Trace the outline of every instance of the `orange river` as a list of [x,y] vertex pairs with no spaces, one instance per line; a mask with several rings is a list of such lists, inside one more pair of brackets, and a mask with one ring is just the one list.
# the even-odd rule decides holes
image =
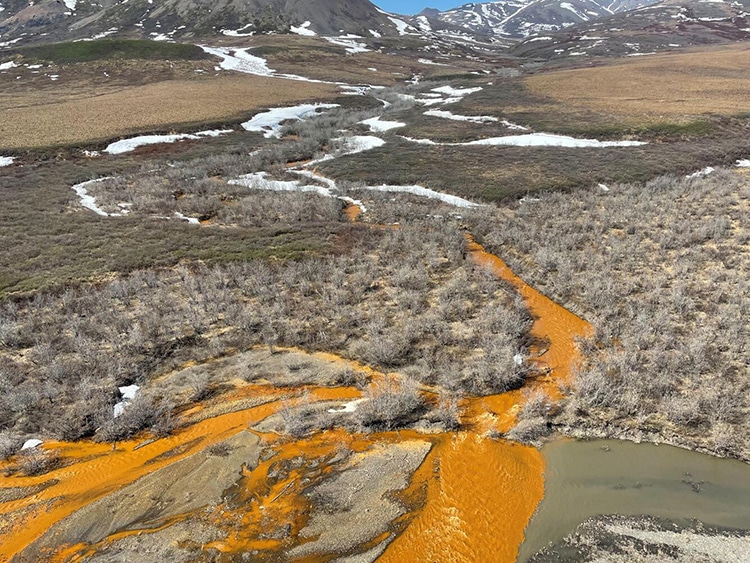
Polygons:
[[[407,516],[405,527],[378,559],[384,563],[423,562],[513,562],[524,537],[524,530],[544,493],[544,464],[541,454],[532,447],[486,437],[488,431],[506,432],[512,427],[525,395],[519,390],[495,396],[466,399],[463,431],[423,437],[435,444],[418,473],[426,484],[426,503],[420,510]],[[35,487],[33,492],[19,499],[0,503],[0,519],[12,518],[12,532],[0,537],[0,561],[8,561],[44,534],[51,526],[82,507],[129,484],[143,476],[213,445],[259,422],[278,411],[285,400],[299,393],[268,388],[249,391],[269,398],[265,404],[195,422],[166,437],[151,441],[133,440],[112,445],[92,443],[47,443],[44,447],[57,450],[64,462],[63,466],[39,477],[0,474],[0,489]],[[542,389],[555,399],[561,396],[559,384],[566,381],[579,356],[575,341],[590,332],[590,325],[524,283],[504,262],[467,237],[470,257],[516,287],[533,316],[532,337],[550,344],[546,350],[536,350],[536,364],[548,367],[545,375],[530,378],[524,389]],[[308,507],[303,492],[307,468],[270,487],[265,479],[270,463],[261,462],[257,469],[243,471],[243,489],[257,501],[247,512],[221,510],[221,522],[232,522],[233,533],[209,546],[227,554],[274,547],[258,540],[258,512],[287,511],[278,517],[294,522],[293,535],[305,524]],[[281,458],[303,455],[307,460],[327,460],[334,454],[332,435],[355,451],[363,451],[377,441],[401,439],[399,434],[351,435],[336,429],[298,442],[276,444]],[[311,389],[313,400],[349,400],[361,396],[354,388]],[[60,560],[76,560],[97,546],[70,546],[57,554]],[[310,463],[319,472],[327,471],[325,463]],[[278,437],[263,435],[264,440],[279,441]],[[369,369],[370,378],[379,374]]]

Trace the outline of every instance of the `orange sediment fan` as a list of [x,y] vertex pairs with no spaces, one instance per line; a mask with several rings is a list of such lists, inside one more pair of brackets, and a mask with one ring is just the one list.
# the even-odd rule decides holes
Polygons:
[[[56,483],[29,497],[0,504],[0,515],[6,518],[12,517],[12,513],[33,505],[44,505],[44,509],[36,510],[14,523],[13,531],[0,539],[0,560],[9,560],[40,537],[53,525],[82,507],[148,474],[230,437],[276,412],[282,406],[279,401],[208,419],[187,427],[171,436],[154,441],[140,447],[136,440],[118,443],[114,452],[111,445],[87,442],[72,444],[52,444],[65,458],[82,460],[38,477],[24,477],[20,476],[0,477],[0,488],[13,487],[29,487],[54,479]],[[194,444],[173,456],[163,456],[188,443]]]

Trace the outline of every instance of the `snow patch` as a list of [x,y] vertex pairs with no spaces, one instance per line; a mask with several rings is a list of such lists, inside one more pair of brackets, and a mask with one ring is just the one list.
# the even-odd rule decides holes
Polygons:
[[462,121],[474,123],[498,122],[498,118],[490,116],[467,116],[454,114],[450,111],[438,110],[429,110],[424,112],[424,115],[441,118],[458,121]]
[[33,449],[37,447],[43,443],[43,441],[39,439],[35,439],[33,438],[25,441],[21,448],[22,452],[24,450]]
[[750,159],[740,159],[742,160],[737,160],[736,165],[737,167],[746,168],[750,168]]
[[398,32],[400,36],[407,35],[407,30],[414,30],[411,26],[402,20],[395,18],[389,15],[388,18],[396,27]]
[[689,179],[705,177],[711,174],[715,171],[715,168],[709,166],[701,170],[685,176],[687,177],[685,178]]
[[179,212],[175,212],[174,214],[177,219],[179,219],[184,220],[191,224],[195,224],[199,225],[201,221],[197,218],[189,217]]
[[232,185],[238,185],[250,188],[270,191],[303,192],[310,192],[317,193],[326,197],[332,197],[330,189],[321,186],[311,185],[301,185],[299,181],[283,181],[268,179],[266,171],[242,175],[238,179],[229,180],[228,183]]
[[72,12],[76,10],[77,0],[63,0],[64,5]]
[[291,26],[289,30],[293,33],[304,36],[315,36],[317,35],[313,30],[309,29],[311,23],[310,21],[306,21],[299,26]]
[[201,49],[205,52],[223,59],[219,65],[222,69],[263,76],[270,76],[275,72],[268,68],[266,60],[247,53],[247,49],[219,48],[214,48],[201,45]]
[[435,191],[418,185],[406,186],[384,185],[378,186],[369,186],[357,189],[383,192],[402,193],[408,193],[414,195],[428,198],[438,200],[457,207],[466,208],[480,207],[480,204],[475,203],[460,197]]
[[384,140],[378,137],[370,136],[352,136],[334,139],[334,141],[342,142],[344,154],[355,154],[380,147],[386,144]]
[[419,61],[418,62],[425,65],[442,66],[450,66],[448,65],[443,63],[439,63],[432,60],[421,58],[417,60]]
[[326,41],[327,41],[335,45],[344,47],[346,52],[350,54],[355,54],[362,53],[370,51],[365,44],[349,39],[341,37],[338,38],[334,37],[325,37]]
[[484,139],[460,144],[469,145],[517,146],[551,146],[577,148],[592,148],[623,147],[640,146],[647,143],[636,141],[601,141],[593,139],[580,139],[566,136],[543,133],[531,133],[533,134],[517,135]]
[[15,157],[4,157],[0,156],[0,168],[8,166],[14,163]]
[[290,120],[300,120],[316,113],[322,109],[329,109],[339,106],[336,104],[304,104],[295,106],[276,108],[257,114],[250,120],[241,124],[242,128],[248,131],[262,132],[266,138],[280,137],[280,132],[283,122]]
[[111,177],[105,177],[87,181],[75,185],[70,188],[75,191],[79,198],[82,206],[94,212],[98,215],[106,217],[111,216],[119,216],[122,214],[110,214],[101,209],[96,203],[96,199],[92,196],[88,194],[87,187],[113,178]]
[[9,61],[4,63],[0,63],[0,70],[8,70],[13,68],[18,67],[18,64],[13,61]]
[[196,140],[207,137],[215,137],[232,132],[233,130],[229,129],[227,130],[211,130],[199,132],[195,134],[154,135],[146,135],[118,141],[108,145],[104,152],[114,155],[121,154],[132,151],[139,147],[148,145],[173,143],[185,139]]
[[328,409],[328,413],[334,414],[343,413],[351,413],[356,411],[358,405],[363,402],[369,399],[362,398],[345,403],[338,408],[332,408]]
[[441,87],[434,88],[430,91],[445,94],[450,96],[459,97],[463,97],[467,95],[481,91],[483,87],[465,88],[454,88],[450,86],[443,86]]
[[406,124],[402,122],[381,120],[380,116],[371,118],[360,121],[360,123],[364,124],[369,126],[370,130],[374,132],[382,132],[406,126]]

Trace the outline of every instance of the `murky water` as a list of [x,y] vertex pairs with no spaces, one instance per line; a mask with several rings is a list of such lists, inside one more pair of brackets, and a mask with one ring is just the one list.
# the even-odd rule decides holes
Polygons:
[[547,466],[544,498],[526,530],[526,539],[519,552],[519,561],[523,562],[549,543],[561,540],[586,519],[602,514],[647,515],[678,521],[696,519],[708,525],[750,529],[750,465],[736,460],[728,460],[665,445],[641,444],[611,440],[582,441],[560,440],[546,445],[542,450]]

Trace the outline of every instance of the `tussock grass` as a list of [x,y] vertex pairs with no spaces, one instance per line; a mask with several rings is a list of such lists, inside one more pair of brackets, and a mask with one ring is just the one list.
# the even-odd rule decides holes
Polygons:
[[747,74],[750,69],[750,48],[746,45],[733,45],[715,49],[643,57],[605,66],[538,74],[526,79],[525,83],[532,93],[554,99],[566,105],[622,116],[640,116],[651,120],[672,119],[680,120],[685,116],[695,116],[704,114],[733,115],[750,110],[750,99],[747,95]]
[[61,85],[62,102],[54,89],[45,89],[43,95],[30,99],[24,95],[1,97],[0,105],[4,117],[0,122],[0,148],[11,149],[93,142],[120,136],[149,131],[196,126],[202,123],[247,116],[263,108],[287,105],[311,100],[330,99],[336,96],[336,88],[330,85],[300,82],[244,75],[228,75],[202,80],[172,80],[126,88],[100,95],[95,88],[79,88],[75,85]]

